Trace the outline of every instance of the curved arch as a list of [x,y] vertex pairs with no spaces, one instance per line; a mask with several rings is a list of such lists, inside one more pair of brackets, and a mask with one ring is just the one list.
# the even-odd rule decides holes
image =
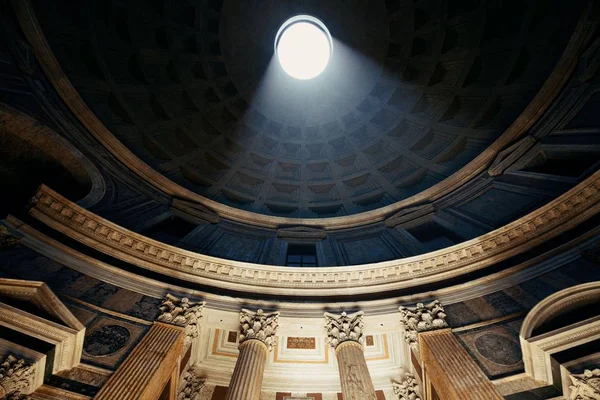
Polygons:
[[535,329],[552,320],[582,307],[598,302],[600,298],[600,281],[575,286],[565,289],[554,294],[541,301],[529,312],[524,321],[520,333],[520,339],[526,373],[535,379],[554,384],[556,379],[553,373],[553,363],[552,354],[598,339],[600,335],[600,316],[595,317],[576,322],[561,328],[534,336]]
[[42,153],[55,163],[66,170],[76,183],[87,189],[87,193],[76,202],[82,207],[88,208],[95,204],[103,197],[106,190],[106,184],[102,175],[96,166],[84,155],[70,143],[49,127],[41,123],[34,118],[0,102],[0,120],[7,134],[22,144],[25,144],[32,149]]
[[571,287],[558,292],[546,298],[536,305],[527,315],[522,325],[520,333],[521,338],[526,339],[530,339],[534,330],[554,318],[589,304],[596,302],[600,299],[600,282],[594,282]]

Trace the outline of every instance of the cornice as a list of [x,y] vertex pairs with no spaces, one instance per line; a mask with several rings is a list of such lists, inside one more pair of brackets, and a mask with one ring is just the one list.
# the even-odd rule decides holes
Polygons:
[[381,299],[356,301],[341,299],[337,301],[329,299],[324,303],[316,299],[299,303],[278,299],[276,306],[272,301],[260,299],[260,295],[239,297],[233,297],[175,285],[123,270],[73,249],[49,237],[27,225],[14,217],[10,216],[4,222],[10,229],[23,236],[23,245],[34,250],[40,254],[86,275],[123,288],[157,298],[163,298],[165,292],[171,292],[192,298],[201,298],[207,302],[206,308],[239,313],[240,307],[279,309],[283,315],[298,317],[309,317],[322,318],[323,309],[350,309],[359,308],[369,315],[398,315],[398,304],[410,304],[438,299],[447,305],[475,298],[514,286],[547,273],[577,259],[583,250],[593,244],[600,233],[600,226],[562,245],[555,247],[547,252],[510,268],[472,281],[427,292],[421,292],[399,296],[387,296]]
[[199,204],[217,213],[220,217],[257,226],[276,228],[282,226],[308,226],[329,229],[347,228],[380,221],[403,208],[434,201],[462,186],[487,168],[504,148],[526,134],[529,130],[549,108],[573,74],[582,54],[593,35],[598,23],[591,18],[591,6],[584,12],[562,56],[541,89],[527,107],[508,129],[489,147],[466,166],[441,182],[418,194],[391,205],[375,210],[349,216],[318,219],[302,218],[290,218],[269,216],[233,208],[207,198],[182,187],[152,168],[136,156],[114,136],[89,108],[67,77],[53,53],[40,27],[30,0],[20,0],[12,2],[17,17],[23,31],[44,71],[65,103],[91,134],[121,162],[142,179],[170,196]]
[[261,265],[222,259],[188,251],[156,241],[121,227],[71,202],[45,186],[40,187],[30,210],[31,215],[56,230],[95,249],[121,260],[157,273],[199,284],[246,293],[299,296],[343,296],[383,292],[408,288],[441,281],[485,268],[528,250],[574,227],[600,211],[600,170],[564,194],[533,212],[503,227],[474,239],[437,251],[412,257],[379,263],[345,267],[301,268]]

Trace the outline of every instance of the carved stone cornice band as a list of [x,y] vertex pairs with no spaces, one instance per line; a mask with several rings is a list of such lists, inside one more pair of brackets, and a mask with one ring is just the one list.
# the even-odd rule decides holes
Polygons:
[[401,322],[405,329],[405,342],[412,348],[418,347],[418,333],[434,330],[448,328],[446,317],[443,306],[437,299],[428,304],[419,303],[414,307],[410,307],[400,306],[399,309],[401,317]]
[[325,321],[325,328],[327,332],[327,339],[329,344],[336,350],[340,344],[347,342],[353,342],[361,346],[361,350],[364,341],[363,332],[363,319],[364,313],[359,311],[350,315],[343,311],[341,315],[334,314],[327,312],[324,313]]
[[566,193],[535,211],[503,227],[474,239],[437,251],[412,257],[362,266],[315,268],[298,268],[262,265],[226,260],[191,252],[150,239],[112,223],[74,204],[42,184],[36,196],[37,201],[30,211],[31,215],[62,233],[87,245],[121,260],[152,271],[196,283],[227,289],[253,293],[258,291],[265,294],[290,295],[290,289],[295,289],[293,296],[338,295],[352,295],[396,290],[452,278],[484,268],[533,248],[539,244],[572,228],[600,211],[600,170]]
[[258,340],[264,343],[270,351],[272,350],[275,343],[275,334],[278,327],[279,311],[267,313],[260,309],[255,312],[247,309],[242,309],[240,312],[240,332],[239,337],[240,347],[245,342],[252,339]]

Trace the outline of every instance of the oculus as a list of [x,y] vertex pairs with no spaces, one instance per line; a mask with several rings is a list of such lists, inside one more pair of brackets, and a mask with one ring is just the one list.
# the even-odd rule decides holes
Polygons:
[[310,80],[320,75],[326,68],[329,63],[333,50],[331,35],[325,25],[317,18],[307,15],[299,15],[289,19],[282,25],[277,34],[275,41],[275,51],[278,60],[282,68],[287,74],[296,79],[303,80]]

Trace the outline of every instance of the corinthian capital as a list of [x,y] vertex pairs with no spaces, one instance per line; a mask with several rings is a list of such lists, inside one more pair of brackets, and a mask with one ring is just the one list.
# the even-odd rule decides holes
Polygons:
[[166,294],[165,298],[159,308],[160,310],[160,314],[157,319],[158,321],[178,326],[185,327],[186,336],[185,341],[186,346],[193,339],[199,336],[199,324],[202,317],[202,312],[205,302],[192,302],[187,298],[180,299],[170,294]]
[[392,382],[394,393],[397,397],[398,400],[422,400],[419,391],[418,384],[416,379],[411,373],[406,373],[403,378],[401,382]]
[[324,312],[325,322],[325,328],[327,332],[329,344],[335,349],[340,343],[347,341],[355,341],[362,344],[364,340],[363,335],[363,312],[360,311],[352,314],[347,314],[344,312],[340,315],[333,314],[328,312]]
[[200,396],[200,391],[204,384],[204,380],[198,377],[194,369],[190,368],[189,370],[185,372],[182,378],[184,385],[181,389],[178,395],[177,400],[198,400]]
[[33,366],[27,364],[25,360],[17,358],[9,354],[2,362],[0,365],[0,398],[18,398],[22,397],[22,393],[29,391],[33,382],[35,373]]
[[275,340],[275,334],[278,327],[278,320],[279,312],[265,313],[261,308],[255,312],[246,309],[242,309],[240,313],[240,344],[250,339],[256,339],[265,343],[270,350],[272,350]]
[[449,327],[446,321],[446,316],[442,304],[437,300],[427,304],[419,303],[414,307],[408,307],[400,306],[399,309],[401,316],[401,321],[405,328],[405,339],[409,346],[415,348],[418,344],[418,333],[428,331],[440,329]]
[[0,250],[4,249],[8,249],[20,243],[21,239],[17,237],[10,233],[8,229],[4,226],[0,224]]
[[593,370],[585,370],[583,374],[576,374],[569,376],[573,384],[569,387],[570,391],[569,400],[600,400],[600,369],[595,369]]

